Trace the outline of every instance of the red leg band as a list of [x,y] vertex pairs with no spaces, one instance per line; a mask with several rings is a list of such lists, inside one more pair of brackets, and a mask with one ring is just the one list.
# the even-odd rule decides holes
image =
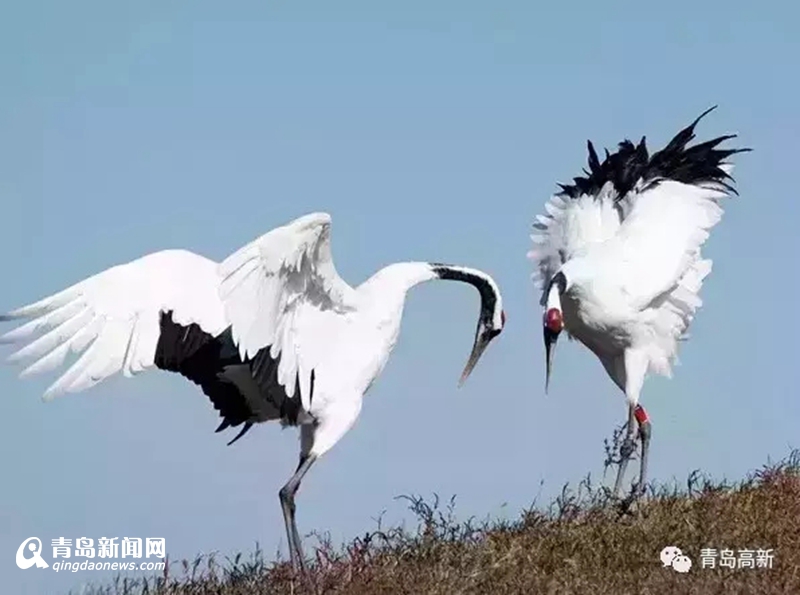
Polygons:
[[645,410],[641,405],[637,405],[634,411],[635,418],[640,425],[650,422],[649,417]]

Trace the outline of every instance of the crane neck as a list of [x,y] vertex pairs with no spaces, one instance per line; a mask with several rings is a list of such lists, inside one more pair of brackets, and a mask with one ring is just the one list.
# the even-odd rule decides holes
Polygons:
[[491,323],[493,328],[502,328],[502,299],[497,284],[489,275],[477,269],[441,263],[417,262],[403,262],[389,265],[377,272],[357,289],[358,293],[386,302],[390,302],[397,298],[402,305],[408,290],[421,283],[437,279],[458,281],[470,284],[478,290],[481,300],[481,318],[487,324]]
[[378,293],[387,299],[392,293],[403,298],[410,289],[418,284],[438,278],[436,274],[429,263],[421,262],[402,262],[389,265],[381,269],[358,287],[357,291],[362,294]]
[[438,263],[429,263],[439,279],[459,281],[470,284],[479,291],[481,302],[481,321],[493,328],[502,328],[504,324],[503,315],[502,298],[497,285],[491,276],[484,272],[474,268]]
[[551,280],[549,283],[545,302],[546,310],[549,310],[554,308],[561,311],[561,295],[566,291],[567,285],[567,281],[566,277],[562,271],[559,271]]
[[546,310],[555,309],[561,311],[561,304],[559,288],[555,283],[550,288],[546,301]]

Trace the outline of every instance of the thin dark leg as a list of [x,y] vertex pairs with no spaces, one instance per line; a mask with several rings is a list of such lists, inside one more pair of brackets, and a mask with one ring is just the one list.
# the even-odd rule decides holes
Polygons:
[[[302,570],[305,571],[305,558],[302,546],[302,541],[299,534],[296,523],[294,514],[292,514],[291,527],[296,555],[299,561],[299,565]],[[294,506],[291,510],[294,511]]]
[[633,406],[629,406],[629,416],[626,428],[626,435],[620,447],[620,461],[614,489],[614,497],[619,498],[623,480],[628,464],[630,457],[633,452],[635,447],[634,440],[634,431],[636,420]]
[[279,496],[285,521],[287,536],[292,564],[295,570],[301,570],[305,575],[305,562],[296,525],[295,516],[296,507],[294,498],[304,476],[317,458],[312,455],[301,457],[300,462],[296,471],[286,484],[279,492]]
[[635,410],[635,414],[639,427],[639,435],[641,439],[641,456],[639,481],[637,485],[637,495],[642,496],[645,490],[646,485],[648,461],[649,449],[649,444],[651,436],[651,424],[648,416],[643,407],[639,405]]

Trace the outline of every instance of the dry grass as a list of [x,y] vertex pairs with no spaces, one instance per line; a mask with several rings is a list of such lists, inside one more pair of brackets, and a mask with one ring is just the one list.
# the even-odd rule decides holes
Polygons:
[[[359,594],[584,594],[598,595],[735,594],[800,593],[800,457],[796,451],[784,461],[766,466],[738,484],[715,483],[694,472],[683,489],[650,486],[637,515],[619,515],[605,488],[594,488],[588,478],[575,489],[564,488],[561,496],[546,510],[529,509],[516,522],[463,522],[454,519],[452,504],[428,503],[418,498],[407,498],[420,523],[416,532],[403,529],[377,530],[338,549],[320,537],[310,572],[316,593]],[[293,579],[290,566],[285,562],[270,562],[259,552],[220,563],[212,557],[169,564],[164,576],[143,580],[119,579],[113,584],[95,588],[92,595],[275,595],[313,592]],[[739,569],[701,568],[700,553],[702,548],[772,548],[775,555],[772,568]],[[676,544],[695,564],[686,575],[662,566],[658,560],[662,547]]]

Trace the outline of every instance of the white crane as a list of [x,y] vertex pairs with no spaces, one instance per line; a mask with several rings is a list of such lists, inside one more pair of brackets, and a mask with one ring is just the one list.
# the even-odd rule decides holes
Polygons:
[[297,570],[306,570],[295,520],[295,494],[311,464],[336,444],[353,425],[361,409],[363,395],[383,369],[396,342],[407,291],[421,282],[437,279],[462,281],[473,285],[480,293],[481,305],[474,345],[460,381],[465,381],[490,341],[502,331],[505,320],[500,292],[492,277],[475,269],[436,263],[411,262],[388,265],[355,289],[340,279],[330,257],[330,215],[315,212],[271,231],[234,253],[220,264],[183,249],[160,251],[104,271],[53,295],[2,316],[0,320],[33,319],[0,337],[0,341],[16,343],[48,330],[8,359],[30,363],[20,377],[59,368],[68,352],[82,352],[82,356],[45,391],[45,401],[60,394],[84,390],[121,371],[126,377],[151,368],[177,372],[201,387],[223,419],[217,431],[245,424],[231,445],[256,423],[272,420],[300,428],[300,455],[298,468],[279,493],[292,563]]
[[639,481],[630,498],[635,499],[645,488],[651,426],[648,414],[639,403],[641,390],[648,371],[670,377],[678,346],[701,302],[699,294],[704,278],[710,273],[712,261],[701,256],[701,247],[723,214],[722,199],[737,192],[731,187],[729,156],[750,149],[718,149],[719,144],[736,136],[728,134],[690,147],[696,125],[713,107],[680,132],[661,150],[649,156],[644,137],[637,146],[626,139],[601,163],[592,144],[588,141],[588,171],[569,185],[558,184],[562,190],[545,205],[547,215],[537,215],[530,258],[538,264],[537,285],[542,288],[543,321],[546,356],[546,391],[549,384],[556,341],[562,329],[589,348],[600,360],[608,374],[627,397],[628,411],[627,431],[620,448],[620,462],[613,492],[618,498],[628,461],[635,448],[634,424],[638,425],[641,448]]

